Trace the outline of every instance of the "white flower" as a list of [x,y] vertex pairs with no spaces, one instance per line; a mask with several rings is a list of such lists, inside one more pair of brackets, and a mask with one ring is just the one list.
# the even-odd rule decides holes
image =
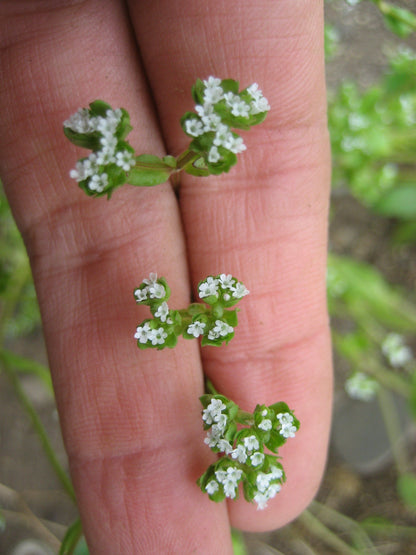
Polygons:
[[[246,150],[246,147],[241,137],[237,137],[230,133],[225,141],[223,142],[222,146],[228,150],[236,154],[240,153]],[[215,145],[215,141],[214,139],[214,143]]]
[[256,452],[250,456],[250,458],[252,466],[257,466],[261,465],[264,461],[265,456],[263,453],[259,452]]
[[164,344],[168,334],[165,332],[163,327],[159,327],[161,328],[151,330],[148,335],[148,339],[151,341],[152,345],[159,345]]
[[230,92],[226,94],[225,93],[224,97],[228,106],[231,108],[231,113],[237,117],[241,116],[247,118],[249,115],[250,110],[250,106],[237,95],[235,95],[231,92]]
[[283,477],[283,473],[282,469],[278,468],[279,467],[272,466],[270,470],[272,471],[270,473],[271,479],[280,479]]
[[213,163],[217,163],[222,157],[218,151],[218,149],[216,146],[212,146],[209,151],[208,156],[208,162]]
[[250,113],[254,115],[258,113],[262,113],[270,110],[270,106],[266,98],[262,97],[257,100],[253,100],[251,103],[250,108]]
[[216,131],[215,137],[213,141],[213,144],[218,147],[218,146],[222,146],[226,148],[228,148],[224,146],[229,143],[233,138],[233,136],[228,126],[224,124],[219,124]]
[[187,334],[192,335],[196,338],[203,334],[207,323],[199,321],[195,321],[189,325],[187,329]]
[[122,114],[120,109],[112,110],[110,109],[106,111],[106,117],[98,116],[97,121],[97,130],[104,136],[110,137],[115,134],[118,125],[121,119]]
[[226,405],[219,399],[213,398],[208,406],[204,409],[202,414],[202,418],[208,425],[214,422],[220,422],[221,416],[227,416],[222,415],[222,411],[226,409]]
[[234,297],[239,299],[249,294],[250,293],[248,289],[246,288],[244,284],[238,282],[236,285],[232,294],[233,296]]
[[291,414],[286,412],[287,413],[280,413],[275,416],[279,421],[281,425],[279,432],[283,437],[287,438],[291,438],[295,437],[295,434],[297,430],[296,426],[293,425],[294,418]]
[[394,333],[389,333],[385,338],[382,344],[382,352],[387,358],[391,366],[395,368],[403,366],[407,363],[412,360],[413,356],[411,349],[405,345],[404,338],[400,334]]
[[221,414],[216,421],[216,424],[213,425],[213,429],[214,428],[219,431],[217,432],[222,434],[225,430],[227,423],[228,419],[226,415],[225,414]]
[[210,296],[215,295],[213,296],[218,296],[218,280],[213,278],[214,277],[208,276],[205,281],[201,282],[199,286],[199,296],[201,299]]
[[68,119],[64,121],[64,127],[68,128],[77,133],[87,134],[92,132],[96,130],[96,122],[95,118],[91,118],[89,114],[89,110],[84,108],[80,108],[77,112],[71,115]]
[[98,192],[102,192],[108,185],[108,176],[105,172],[101,174],[94,174],[90,179],[88,183],[88,188],[92,191]]
[[267,506],[267,502],[270,498],[266,494],[258,492],[259,493],[256,493],[253,499],[257,504],[257,508],[258,510],[262,510],[266,508]]
[[155,298],[159,299],[163,298],[166,294],[166,291],[164,286],[156,282],[148,286],[148,291],[150,299],[151,298]]
[[219,485],[217,481],[213,480],[211,480],[205,487],[206,492],[210,495],[214,494],[219,489]]
[[157,279],[157,273],[152,272],[149,274],[149,278],[145,278],[143,281],[143,284],[148,285],[153,285],[156,283]]
[[232,458],[243,464],[246,462],[247,458],[247,454],[246,449],[242,444],[238,444],[236,448],[233,450],[231,454]]
[[169,309],[168,305],[166,301],[164,301],[158,308],[154,315],[162,321],[162,322],[166,322],[167,317],[169,313]]
[[266,474],[262,472],[257,473],[256,482],[257,488],[260,492],[264,493],[267,489],[269,486],[271,479],[271,478],[270,474]]
[[276,415],[276,417],[282,425],[285,425],[292,424],[294,420],[293,416],[289,413],[285,412],[287,413],[280,413]]
[[243,473],[241,469],[239,469],[229,466],[226,471],[224,470],[219,470],[215,471],[215,475],[219,483],[223,485],[225,496],[234,499],[236,495],[236,491],[238,483],[241,478]]
[[215,321],[215,326],[209,331],[208,335],[208,339],[213,340],[215,340],[221,337],[224,337],[228,335],[234,331],[234,328],[230,326],[225,322],[219,319]]
[[233,449],[231,445],[228,441],[224,439],[220,439],[217,444],[217,448],[222,452],[223,452],[227,455],[231,453],[232,453]]
[[134,291],[134,295],[136,298],[136,302],[139,303],[144,301],[147,300],[147,288],[143,288],[143,289],[138,288]]
[[295,426],[291,425],[283,425],[279,432],[283,437],[288,438],[294,438],[296,433],[297,429]]
[[244,438],[243,441],[244,445],[248,451],[258,450],[259,446],[259,442],[256,436],[255,435],[251,435]]
[[258,425],[259,428],[265,431],[271,430],[272,428],[272,423],[270,419],[263,419]]
[[185,130],[187,134],[193,136],[193,137],[197,137],[203,134],[204,130],[202,122],[194,118],[190,119],[185,121]]
[[114,154],[114,149],[108,148],[103,148],[101,151],[97,152],[97,156],[96,160],[98,165],[107,165],[116,161]]
[[379,387],[378,382],[369,376],[361,372],[355,372],[347,379],[345,383],[345,387],[346,391],[351,398],[363,401],[371,401],[375,396]]
[[270,106],[267,100],[263,95],[261,90],[258,87],[258,83],[254,83],[248,87],[247,91],[253,99],[251,103],[251,107],[250,112],[253,114],[261,113],[270,110]]
[[115,149],[117,145],[117,138],[112,135],[103,135],[100,139],[100,143],[102,146],[102,150],[103,150],[108,153],[114,153]]
[[147,342],[149,338],[149,334],[151,331],[151,329],[148,323],[146,323],[142,326],[137,327],[134,337],[136,339],[141,343],[143,344]]
[[234,290],[235,280],[231,274],[225,275],[227,274],[221,274],[219,277],[219,281],[220,285],[223,289],[227,289]]
[[117,166],[121,167],[124,171],[128,171],[135,165],[135,161],[134,156],[130,151],[124,150],[125,151],[118,152],[116,153],[115,158],[115,162]]
[[224,492],[227,498],[233,499],[236,497],[236,493],[237,487],[233,480],[225,480],[223,484]]
[[70,177],[77,180],[79,182],[90,177],[95,174],[98,170],[97,156],[93,152],[88,158],[78,161],[76,164],[76,168],[70,171]]
[[224,92],[221,86],[221,79],[210,76],[208,79],[203,81],[205,86],[204,97],[204,103],[211,104],[215,104],[221,100],[224,96]]
[[254,500],[258,505],[257,510],[264,510],[267,506],[267,502],[274,497],[281,489],[281,485],[277,483],[271,485],[263,492],[259,492],[254,496]]

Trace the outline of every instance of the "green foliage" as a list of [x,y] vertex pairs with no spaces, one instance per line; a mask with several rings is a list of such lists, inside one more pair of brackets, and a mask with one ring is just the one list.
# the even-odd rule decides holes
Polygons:
[[240,531],[233,529],[231,531],[232,544],[233,548],[233,555],[248,555],[248,553],[245,544],[243,535]]
[[40,315],[34,287],[32,281],[28,258],[21,236],[14,221],[0,182],[0,332],[7,338],[17,337],[28,334],[38,327],[40,323]]
[[230,275],[209,276],[198,284],[199,295],[206,303],[191,303],[187,309],[177,310],[168,309],[167,301],[170,296],[170,289],[164,277],[158,278],[156,274],[152,274],[133,292],[137,303],[149,306],[153,319],[144,320],[137,328],[135,336],[139,349],[154,348],[160,350],[166,347],[172,348],[176,345],[178,336],[183,336],[186,340],[201,337],[201,345],[219,346],[230,341],[234,336],[234,328],[238,325],[237,309],[230,310],[248,291],[242,283]]
[[354,82],[344,82],[337,93],[330,99],[328,115],[333,159],[332,187],[347,187],[360,202],[385,216],[394,217],[406,220],[413,218],[416,213],[414,201],[416,197],[416,159],[414,154],[416,146],[416,55],[409,50],[403,49],[390,61],[390,70],[379,83],[362,92]]
[[218,460],[209,466],[197,482],[203,492],[208,494],[211,500],[220,502],[227,498],[236,499],[239,495],[238,484],[242,483],[245,499],[250,502],[255,501],[260,509],[265,508],[268,500],[277,494],[285,480],[285,474],[278,456],[278,449],[285,444],[288,438],[292,438],[300,427],[300,423],[286,403],[281,402],[268,406],[258,404],[252,414],[242,410],[225,396],[215,393],[203,395],[200,399],[203,409],[202,417],[207,435],[206,442],[214,453],[220,454]]
[[80,519],[77,519],[72,525],[68,527],[60,548],[59,555],[88,555],[89,551],[84,538],[82,534],[82,527]]
[[405,505],[412,510],[416,510],[416,475],[412,473],[407,473],[399,476],[397,483],[397,490],[400,498]]

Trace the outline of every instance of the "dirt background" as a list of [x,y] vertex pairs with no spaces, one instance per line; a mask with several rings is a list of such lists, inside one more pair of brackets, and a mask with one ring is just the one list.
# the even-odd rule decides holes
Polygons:
[[[0,500],[7,524],[0,532],[0,555],[46,555],[52,552],[41,543],[24,543],[27,539],[49,540],[49,530],[61,538],[65,529],[76,517],[76,510],[58,483],[27,417],[21,408],[7,379],[0,373]],[[336,390],[334,410],[334,426],[327,471],[317,499],[326,505],[354,519],[361,520],[370,516],[384,517],[397,524],[416,527],[416,516],[398,502],[395,489],[396,475],[376,405],[370,403],[362,414],[362,403],[349,402],[343,392],[343,383],[347,370],[343,362],[336,359]],[[342,191],[333,196],[330,229],[330,247],[333,252],[347,254],[376,265],[391,283],[402,285],[414,291],[416,278],[416,246],[394,247],[390,240],[394,222],[374,216]],[[340,0],[326,4],[326,20],[336,25],[340,40],[338,52],[327,65],[327,81],[330,89],[336,87],[342,78],[350,76],[366,88],[387,68],[386,55],[397,41],[383,26],[379,13],[371,3],[365,1],[352,8]],[[246,535],[250,555],[281,553],[288,555],[337,554],[341,552],[317,540],[301,520],[282,530],[264,535]],[[28,376],[23,379],[23,386],[39,413],[61,462],[66,468],[66,461],[59,430],[59,423],[54,401],[37,379]],[[377,541],[378,552],[384,554],[416,554],[416,534],[402,537],[392,534]],[[47,363],[40,330],[28,338],[12,343],[8,347],[23,355]],[[404,440],[414,445],[413,430],[403,411]],[[357,433],[364,418],[369,424],[370,435]],[[349,434],[343,426],[346,411],[350,418]],[[416,12],[416,2],[412,0],[401,3]],[[370,447],[369,436],[377,438]],[[416,48],[415,39],[406,43]]]

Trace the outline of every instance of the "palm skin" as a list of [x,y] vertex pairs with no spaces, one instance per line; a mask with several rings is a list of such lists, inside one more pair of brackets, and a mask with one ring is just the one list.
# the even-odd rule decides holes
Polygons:
[[[311,500],[318,487],[325,461],[331,406],[331,354],[325,298],[325,274],[329,169],[323,58],[322,4],[303,0],[236,0],[201,2],[157,0],[125,3],[118,1],[3,1],[0,5],[2,87],[1,93],[0,173],[30,257],[41,310],[62,429],[86,537],[92,554],[198,553],[232,554],[229,525],[256,532],[279,527],[296,517]],[[82,151],[70,146],[62,134],[62,122],[79,107],[99,98],[129,111],[134,129],[129,138],[137,153],[179,154],[188,144],[179,124],[180,115],[193,108],[189,90],[196,78],[211,75],[238,79],[243,87],[257,81],[273,107],[264,123],[243,136],[248,148],[228,175],[204,178],[182,175],[178,200],[168,183],[151,189],[123,187],[110,200],[87,198],[67,175]],[[250,412],[257,403],[287,402],[301,421],[300,433],[281,450],[288,481],[264,512],[242,500],[217,505],[202,494],[194,482],[213,459],[203,439],[198,397],[203,392],[203,371],[221,392]],[[188,305],[192,288],[205,276],[223,272],[235,275],[252,293],[242,301],[236,337],[227,347],[198,349],[198,342],[180,340],[175,350],[139,351],[132,336],[137,324],[147,316],[146,308],[134,305],[133,290],[152,270],[166,277],[173,292],[168,305],[178,309]]]

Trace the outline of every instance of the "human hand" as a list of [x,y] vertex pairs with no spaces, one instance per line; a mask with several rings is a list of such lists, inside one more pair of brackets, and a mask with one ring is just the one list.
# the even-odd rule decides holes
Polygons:
[[[0,140],[0,173],[30,256],[41,309],[61,423],[85,533],[92,553],[231,553],[229,524],[254,532],[279,527],[295,517],[308,504],[317,489],[325,460],[331,404],[330,347],[325,300],[325,268],[329,167],[322,38],[322,3],[289,1],[192,3],[184,0],[173,2],[130,2],[128,12],[123,2],[109,1],[42,1],[0,3],[3,78],[0,98],[3,109]],[[219,177],[197,178],[183,175],[178,201],[168,184],[149,189],[122,187],[110,201],[86,198],[67,175],[75,156],[62,134],[62,121],[77,108],[99,97],[129,110],[135,128],[129,138],[136,152],[179,154],[187,144],[177,120],[190,106],[189,90],[196,77],[212,75],[237,77],[243,85],[259,82],[272,107],[266,122],[246,135],[247,150],[230,173]],[[249,411],[257,404],[285,400],[303,423],[296,439],[281,450],[288,481],[262,513],[242,500],[217,505],[201,494],[195,481],[212,459],[203,439],[198,398],[203,390],[203,370],[220,391]],[[180,308],[189,302],[190,288],[207,275],[226,271],[238,277],[252,292],[244,301],[235,338],[227,347],[198,349],[197,342],[180,341],[174,350],[139,352],[132,337],[137,322],[147,314],[132,302],[132,289],[152,270],[167,278],[172,289],[171,306]]]

